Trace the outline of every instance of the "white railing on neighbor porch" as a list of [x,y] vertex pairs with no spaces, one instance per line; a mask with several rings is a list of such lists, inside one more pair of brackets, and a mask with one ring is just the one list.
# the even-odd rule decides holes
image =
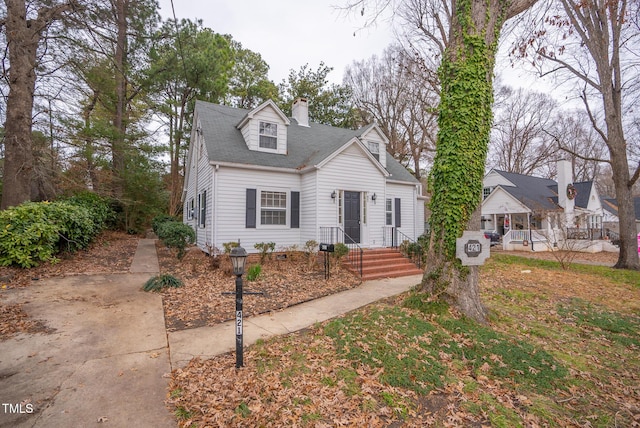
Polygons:
[[540,243],[546,245],[548,241],[547,237],[535,230],[524,229],[522,230],[511,230],[506,233],[503,237],[503,243],[522,242],[524,241],[536,243]]

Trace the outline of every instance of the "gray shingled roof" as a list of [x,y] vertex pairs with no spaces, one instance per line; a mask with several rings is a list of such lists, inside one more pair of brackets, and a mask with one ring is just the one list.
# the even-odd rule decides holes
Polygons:
[[[309,127],[299,126],[295,119],[291,119],[291,123],[287,128],[287,155],[281,155],[249,150],[237,125],[250,111],[201,101],[197,101],[195,108],[201,124],[209,159],[213,162],[226,162],[240,164],[265,166],[299,170],[309,166],[317,165],[353,138],[361,136],[371,126],[355,130],[351,130],[329,126],[311,122]],[[389,179],[417,183],[416,178],[387,152],[387,171],[391,174]]]
[[[558,186],[557,182],[553,180],[497,170],[493,170],[501,175],[514,184],[517,187],[502,186],[503,189],[520,201],[533,210],[555,210],[560,208],[558,204]],[[577,195],[575,201],[575,206],[581,208],[587,209],[593,183],[592,181],[581,182],[573,183],[577,191]]]
[[[541,210],[556,210],[560,208],[557,204],[557,183],[553,180],[530,176],[502,171],[498,170],[494,170],[515,185],[517,187],[507,186],[500,186],[516,199],[520,201],[531,209],[536,211]],[[554,185],[556,191],[553,190]]]
[[[615,215],[618,216],[618,204],[616,199],[612,198],[605,198],[602,205],[606,210]],[[638,197],[634,197],[634,205],[636,221],[640,221],[640,196],[636,196]]]

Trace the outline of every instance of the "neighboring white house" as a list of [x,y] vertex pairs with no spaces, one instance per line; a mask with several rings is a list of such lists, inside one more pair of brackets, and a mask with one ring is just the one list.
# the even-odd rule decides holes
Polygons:
[[254,243],[273,242],[280,248],[294,246],[303,247],[307,241],[328,242],[354,242],[364,249],[387,246],[395,239],[415,239],[424,232],[424,200],[420,183],[386,151],[387,139],[376,124],[356,130],[343,129],[309,122],[307,99],[297,99],[293,106],[293,117],[289,118],[270,100],[251,110],[238,109],[200,101],[196,102],[183,191],[184,221],[196,230],[197,246],[205,251],[214,247],[222,249],[223,243],[239,241],[248,252],[255,252]]
[[483,183],[484,188],[481,214],[483,230],[497,232],[502,236],[503,248],[507,250],[520,250],[547,251],[557,246],[559,240],[571,240],[592,241],[584,248],[589,247],[589,251],[600,251],[602,246],[593,243],[604,238],[603,219],[605,213],[595,185],[592,181],[582,182],[573,182],[570,161],[558,161],[558,181],[497,170],[491,170],[485,177]]
[[[605,227],[611,229],[615,234],[619,234],[619,226],[618,207],[617,200],[612,198],[602,198],[602,204],[605,211],[605,217],[604,221]],[[636,196],[634,199],[634,203],[636,230],[639,235],[640,233],[640,196]]]

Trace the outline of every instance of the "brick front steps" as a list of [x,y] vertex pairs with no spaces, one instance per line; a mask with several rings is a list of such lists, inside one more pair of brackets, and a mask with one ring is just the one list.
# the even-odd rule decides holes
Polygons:
[[[366,280],[414,275],[423,273],[423,271],[402,255],[397,249],[388,248],[382,249],[366,249],[363,251],[362,270],[362,280]],[[346,264],[347,268],[355,272],[357,268],[350,264]]]

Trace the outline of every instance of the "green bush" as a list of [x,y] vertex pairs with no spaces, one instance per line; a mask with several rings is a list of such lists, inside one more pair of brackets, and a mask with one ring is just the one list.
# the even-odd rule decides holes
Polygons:
[[84,191],[67,198],[62,199],[62,201],[77,205],[89,210],[94,223],[95,223],[97,228],[101,230],[114,227],[116,222],[116,213],[114,209],[115,202],[110,199],[89,191]]
[[247,273],[247,280],[250,281],[255,281],[259,277],[261,273],[262,267],[260,264],[256,264],[249,267]]
[[26,203],[0,212],[0,265],[4,266],[15,265],[25,268],[36,266],[42,262],[55,261],[55,256],[60,250],[74,251],[85,248],[102,229],[99,224],[94,221],[91,210],[81,205],[67,201],[58,201],[54,202]]
[[158,232],[157,233],[159,237],[167,247],[178,249],[177,257],[181,260],[185,253],[186,246],[194,243],[196,238],[194,230],[189,226],[183,223],[174,221],[166,221],[157,228]]
[[90,209],[68,202],[54,202],[46,205],[47,218],[49,222],[54,223],[57,227],[57,231],[59,238],[57,247],[61,251],[65,251],[73,252],[87,247],[92,240],[102,229],[94,222]]
[[41,261],[49,261],[53,259],[58,241],[57,225],[48,221],[46,206],[40,203],[26,203],[16,207],[12,207],[0,213],[0,265],[4,266],[15,265],[26,268],[38,265]]
[[158,230],[160,226],[167,222],[179,222],[179,220],[174,217],[167,214],[160,214],[162,215],[155,216],[152,220],[152,226],[153,232],[157,235],[159,234]]
[[334,252],[332,253],[335,258],[339,260],[341,259],[349,253],[349,249],[348,246],[343,243],[336,243],[334,246]]
[[182,282],[177,278],[169,274],[161,274],[150,279],[146,282],[143,288],[144,291],[160,291],[165,288],[169,287],[173,287],[175,288],[183,286]]

